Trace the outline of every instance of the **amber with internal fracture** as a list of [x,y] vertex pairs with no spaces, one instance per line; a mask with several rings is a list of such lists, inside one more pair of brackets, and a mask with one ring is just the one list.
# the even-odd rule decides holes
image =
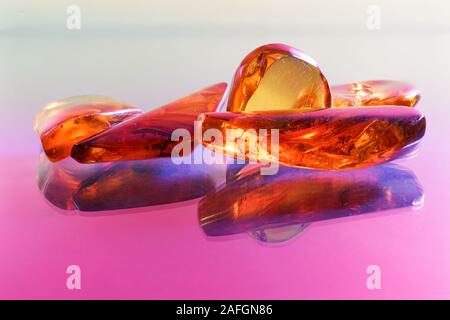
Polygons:
[[[388,107],[344,108],[334,108],[304,113],[268,112],[255,114],[241,113],[206,113],[200,116],[203,137],[209,135],[204,133],[210,129],[217,129],[210,132],[221,132],[220,136],[213,139],[202,139],[203,146],[235,158],[241,158],[257,161],[275,161],[284,165],[315,169],[334,170],[367,167],[397,158],[411,152],[424,134],[426,125],[424,116],[417,110],[405,107]],[[265,134],[267,141],[272,141],[272,132],[278,133],[279,141],[277,150],[268,142],[266,148],[259,135],[261,129],[265,129]],[[234,133],[237,138],[232,140],[227,130]],[[263,159],[261,155],[268,156]]]
[[270,44],[259,47],[247,55],[239,66],[234,76],[228,102],[227,111],[235,112],[248,111],[295,110],[299,112],[327,108],[331,107],[331,99],[330,90],[326,79],[313,59],[299,50],[283,44]]
[[334,86],[331,87],[332,99],[332,107],[344,107],[351,106],[355,107],[368,106],[391,105],[414,107],[420,99],[419,91],[412,85],[400,81],[384,80],[372,80],[370,81],[358,82]]

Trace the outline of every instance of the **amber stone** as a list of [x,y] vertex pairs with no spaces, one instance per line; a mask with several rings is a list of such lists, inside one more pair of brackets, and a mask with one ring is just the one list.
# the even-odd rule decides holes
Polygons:
[[249,232],[259,240],[266,242],[278,242],[291,238],[303,230],[306,224],[310,224],[310,228],[318,221],[405,207],[419,208],[423,203],[423,190],[418,180],[410,170],[391,163],[358,170],[334,171],[322,171],[288,167],[280,167],[278,174],[264,176],[257,170],[238,176],[235,180],[231,180],[209,193],[200,201],[198,211],[200,223],[207,236],[221,236]]
[[[268,112],[255,114],[243,113],[206,113],[200,116],[203,137],[208,129],[213,129],[214,135],[220,133],[219,137],[212,139],[202,139],[202,143],[206,147],[233,157],[257,161],[274,161],[284,165],[315,169],[335,170],[367,167],[391,160],[412,151],[425,132],[426,123],[423,115],[415,109],[404,107],[388,107],[344,108],[335,108],[304,113],[292,113]],[[277,133],[279,141],[275,150],[268,142],[267,147],[262,143],[259,135],[261,129],[265,129],[267,134],[266,141],[272,140],[272,132]],[[235,132],[236,139],[229,139],[229,132]],[[251,146],[250,141],[256,141],[256,146]]]
[[51,161],[57,161],[69,156],[73,145],[83,140],[101,132],[125,120],[142,113],[142,111],[135,107],[119,101],[107,97],[97,96],[77,96],[49,103],[36,117],[34,127],[41,140],[43,150]]
[[239,66],[234,76],[228,102],[227,111],[235,112],[248,111],[289,110],[294,109],[298,112],[331,107],[331,99],[330,90],[326,79],[313,59],[299,50],[283,44],[269,44],[258,48],[247,55]]
[[[193,138],[194,128],[194,123],[198,115],[204,112],[216,111],[227,87],[227,83],[220,83],[209,87],[157,109],[136,117],[92,138],[84,140],[73,147],[71,155],[76,160],[83,163],[89,163],[128,160],[138,160],[157,157],[166,157],[171,156],[171,151],[178,141],[172,141],[171,136],[174,129],[187,129]],[[192,138],[192,146],[195,140]]]
[[369,81],[359,82],[334,86],[331,87],[332,99],[332,107],[347,107],[351,106],[355,107],[366,106],[392,105],[412,107],[416,105],[420,98],[419,91],[412,85],[400,81],[382,80],[373,80]]

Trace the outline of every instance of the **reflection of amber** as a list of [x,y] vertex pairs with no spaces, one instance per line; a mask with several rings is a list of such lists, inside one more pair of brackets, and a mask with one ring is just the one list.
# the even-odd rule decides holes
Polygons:
[[[403,107],[368,107],[366,108],[345,108],[329,109],[303,113],[281,113],[267,112],[263,114],[231,113],[206,113],[201,116],[203,134],[207,129],[218,129],[222,134],[224,139],[217,139],[212,141],[204,139],[202,144],[211,149],[236,158],[245,158],[251,160],[266,160],[277,161],[284,165],[318,169],[334,170],[366,167],[391,160],[411,150],[414,145],[425,133],[425,118],[420,112],[414,109]],[[240,129],[246,130],[255,129],[257,133],[260,128],[266,129],[269,136],[267,140],[272,140],[270,135],[272,128],[279,131],[278,157],[268,142],[266,149],[259,139],[256,145],[258,149],[256,153],[250,148],[248,143],[243,146],[236,140],[227,139],[227,129],[235,130]],[[246,141],[257,141],[251,131],[247,131],[240,137],[245,137]],[[266,159],[260,155],[267,155]]]
[[332,107],[341,107],[354,106],[352,107],[365,106],[393,105],[413,107],[420,100],[420,94],[412,85],[398,81],[380,80],[374,80],[370,81],[366,81],[334,86],[331,87],[332,99]]
[[194,127],[194,122],[200,113],[216,111],[227,87],[226,83],[219,83],[157,109],[136,117],[105,132],[75,145],[71,154],[78,162],[86,163],[128,160],[137,160],[158,157],[169,157],[173,148],[178,142],[170,140],[174,129],[186,129],[193,137]]
[[228,182],[218,189],[207,194],[201,201],[199,205],[199,217],[201,225],[206,234],[212,236],[219,236],[283,226],[303,224],[323,220],[402,207],[419,206],[423,200],[423,190],[412,172],[407,169],[390,164],[365,169],[333,172],[334,171],[315,171],[296,168],[282,167],[277,175],[269,176],[262,176],[258,170]]
[[248,232],[250,236],[257,240],[261,242],[272,243],[284,242],[296,236],[309,226],[309,224],[288,224],[290,225],[274,226],[262,226],[256,229],[252,230]]
[[101,132],[126,119],[142,112],[137,108],[106,97],[88,96],[79,96],[61,100],[48,104],[36,118],[35,123],[35,129],[39,135],[42,143],[43,148],[50,160],[55,161],[61,160],[70,155],[70,151],[73,145],[85,139]]
[[271,44],[257,48],[245,57],[235,73],[229,98],[227,110],[232,112],[247,111],[287,110],[294,109],[298,111],[304,111],[331,107],[331,98],[328,83],[314,60],[302,52],[286,45],[280,44]]
[[106,163],[87,165],[81,165],[69,157],[55,163],[51,162],[44,154],[41,153],[38,170],[38,186],[45,198],[58,208],[69,210],[73,210],[77,208],[73,201],[73,195],[78,189],[81,183],[86,179],[93,175],[107,170],[111,167],[111,163]]
[[52,163],[42,154],[39,166],[38,175],[38,185],[45,198],[57,207],[68,210],[97,211],[140,207],[172,203],[194,199],[202,196],[208,191],[214,189],[217,179],[216,175],[224,169],[220,166],[194,165],[183,164],[175,165],[170,158],[162,158],[134,161],[101,163],[93,164],[81,164],[70,158],[65,159],[56,163]]
[[105,172],[100,172],[85,180],[74,195],[74,201],[78,209],[85,211],[108,210],[139,207],[171,203],[193,199],[200,197],[213,188],[215,184],[209,173],[200,166],[190,165],[174,165],[169,158],[164,159],[153,159],[138,161],[121,162]]

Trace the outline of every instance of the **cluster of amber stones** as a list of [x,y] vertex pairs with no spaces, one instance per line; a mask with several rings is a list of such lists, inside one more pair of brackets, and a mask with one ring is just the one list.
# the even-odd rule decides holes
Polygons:
[[125,104],[106,97],[88,96],[75,97],[50,103],[35,119],[35,129],[40,137],[43,148],[49,159],[54,162],[61,160],[70,155],[80,163],[88,163],[144,159],[158,157],[170,156],[172,148],[174,144],[171,140],[172,131],[178,128],[184,128],[193,133],[194,127],[194,122],[201,113],[216,111],[227,87],[227,83],[219,83],[182,98],[166,105],[145,113],[136,107]]
[[[188,142],[194,147],[194,123],[197,118],[201,121],[199,142],[208,148],[232,157],[256,161],[273,150],[260,148],[257,154],[248,151],[248,147],[236,148],[236,142],[227,138],[227,130],[240,130],[251,141],[253,132],[263,129],[270,133],[276,131],[278,140],[276,156],[269,159],[285,166],[332,170],[367,167],[394,159],[412,150],[425,133],[425,118],[420,112],[412,108],[419,99],[419,94],[411,85],[396,81],[368,81],[329,87],[328,82],[315,61],[303,52],[283,44],[269,44],[256,49],[246,56],[236,71],[227,100],[223,100],[227,85],[219,83],[162,107],[143,114],[138,108],[104,97],[75,97],[49,104],[36,118],[35,128],[40,137],[44,151],[51,161],[60,161],[69,155],[80,163],[90,163],[145,159],[172,156],[172,150],[178,142],[171,139],[175,129],[184,129],[192,135]],[[222,133],[223,139],[202,139],[210,128]],[[217,112],[222,106],[226,108],[225,112]]]

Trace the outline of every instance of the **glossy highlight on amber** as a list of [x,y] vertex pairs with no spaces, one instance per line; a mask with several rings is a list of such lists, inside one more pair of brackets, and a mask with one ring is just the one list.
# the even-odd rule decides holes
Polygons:
[[346,107],[350,106],[354,107],[388,105],[392,105],[414,107],[420,99],[420,93],[415,87],[410,84],[399,81],[385,80],[373,80],[369,81],[358,82],[334,86],[331,87],[332,99],[332,107]]
[[[171,140],[172,132],[177,129],[186,129],[193,137],[194,129],[194,123],[198,115],[204,112],[216,111],[227,87],[226,83],[220,83],[209,87],[157,109],[131,119],[103,133],[74,145],[71,154],[73,158],[82,163],[88,163],[129,160],[139,160],[158,157],[170,157],[172,149],[179,142]],[[192,146],[195,140],[192,139]]]
[[140,109],[122,102],[107,97],[99,96],[77,96],[53,102],[47,105],[36,117],[34,127],[40,138],[43,149],[46,154],[51,161],[59,161],[69,156],[73,145],[83,140],[101,132],[125,120],[142,113]]
[[296,110],[298,112],[327,108],[331,107],[331,99],[330,90],[326,79],[313,59],[299,50],[283,44],[269,44],[258,48],[247,55],[239,66],[234,76],[228,102],[227,111],[235,112],[248,111]]
[[[276,161],[284,165],[313,169],[334,170],[358,168],[363,168],[389,161],[411,152],[424,134],[426,125],[425,118],[419,111],[405,107],[387,107],[347,108],[335,108],[304,113],[282,113],[278,112],[252,113],[205,113],[200,117],[203,137],[208,129],[213,129],[222,133],[223,139],[202,139],[203,146],[235,158],[242,158],[255,161],[268,160],[259,158],[260,154],[276,155]],[[242,148],[236,148],[237,140],[227,139],[227,130],[245,130],[239,137],[254,135],[252,129],[257,131],[262,128],[266,129],[269,136],[266,140],[271,140],[271,129],[277,130],[279,137],[278,149],[275,154],[270,144],[265,150],[258,144],[259,151],[255,154],[247,144]],[[259,136],[254,139],[260,142]],[[253,137],[248,137],[248,142]]]

